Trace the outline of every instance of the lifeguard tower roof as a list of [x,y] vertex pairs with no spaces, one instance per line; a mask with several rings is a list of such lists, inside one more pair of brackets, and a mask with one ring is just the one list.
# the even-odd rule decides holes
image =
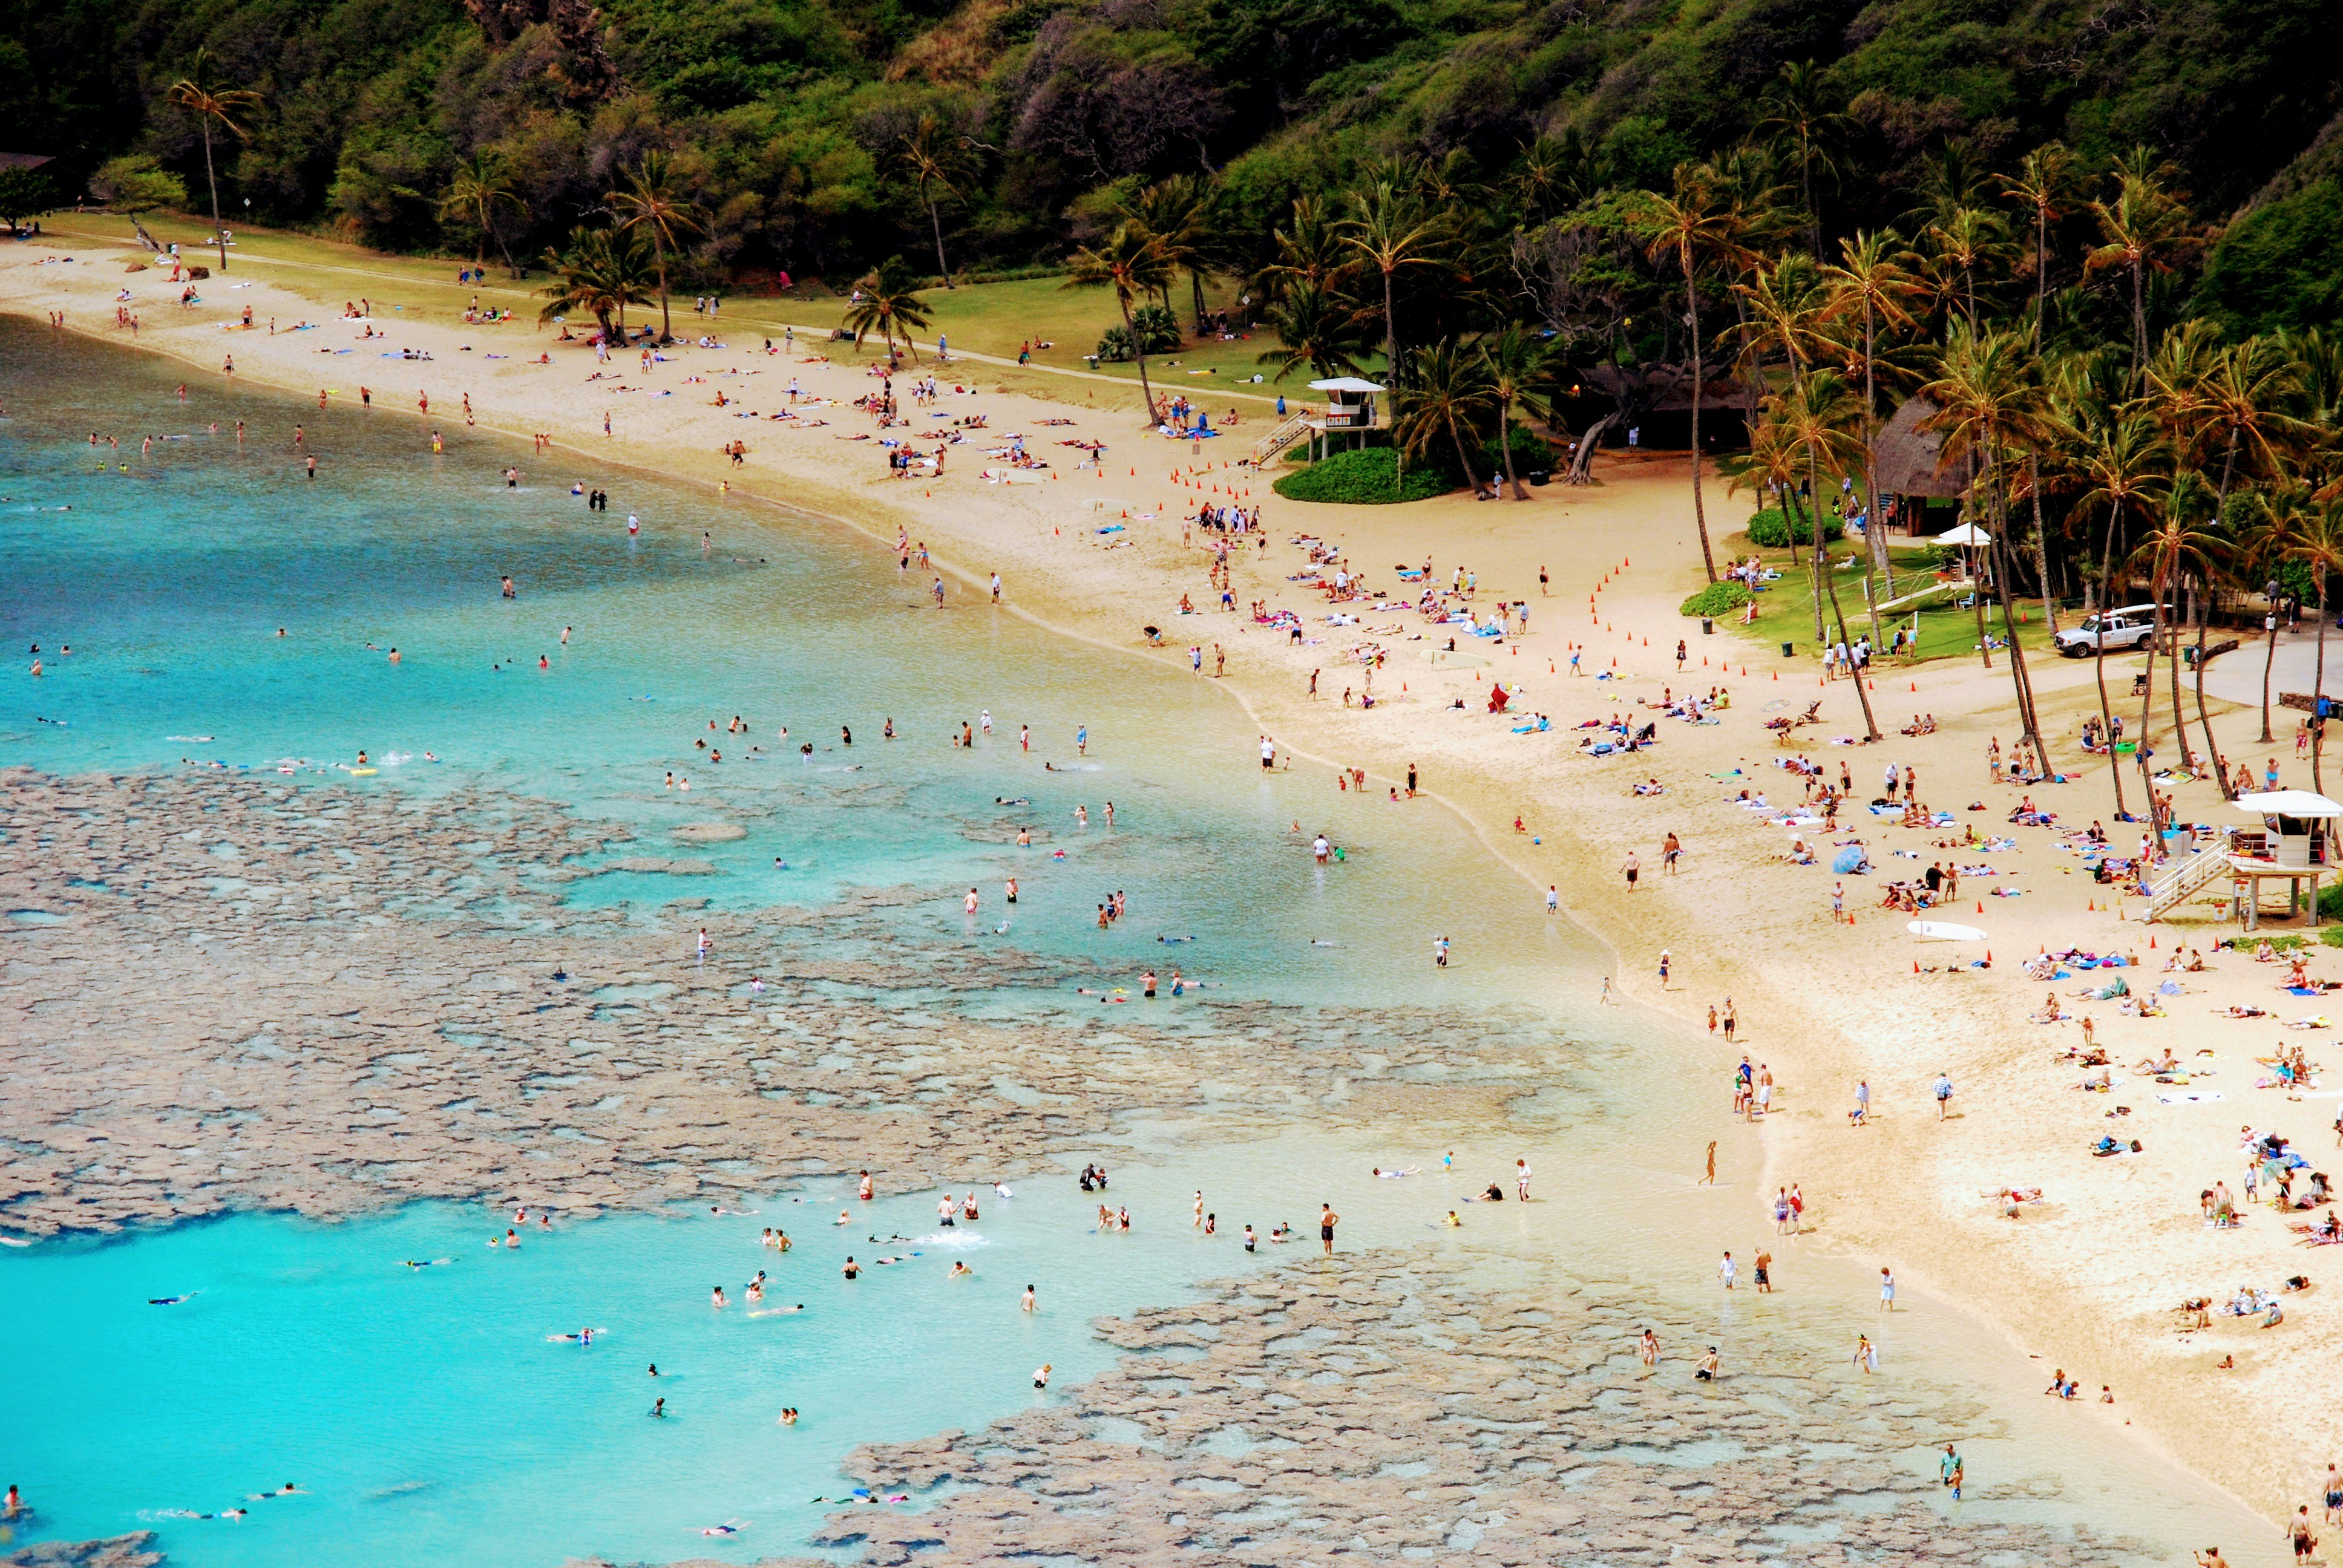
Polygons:
[[1307,385],[1313,390],[1365,393],[1380,393],[1388,389],[1384,387],[1358,377],[1344,377],[1312,381]]
[[2243,794],[2235,799],[2233,805],[2242,810],[2268,817],[2286,817],[2302,819],[2328,819],[2343,817],[2343,803],[2313,792],[2296,789],[2287,789],[2271,792]]

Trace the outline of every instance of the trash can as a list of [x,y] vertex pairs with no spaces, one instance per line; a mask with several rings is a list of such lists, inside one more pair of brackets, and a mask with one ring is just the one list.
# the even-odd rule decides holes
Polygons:
[[1795,648],[1792,642],[1785,641],[1781,646],[1783,657],[1786,658],[1795,658]]
[[1714,621],[1712,618],[1703,617],[1701,624],[1701,631],[1704,636],[1714,634]]

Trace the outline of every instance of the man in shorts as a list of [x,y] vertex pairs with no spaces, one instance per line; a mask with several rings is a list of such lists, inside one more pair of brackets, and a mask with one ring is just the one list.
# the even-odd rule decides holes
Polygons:
[[1329,1205],[1322,1202],[1321,1235],[1323,1255],[1332,1256],[1335,1229],[1340,1218]]

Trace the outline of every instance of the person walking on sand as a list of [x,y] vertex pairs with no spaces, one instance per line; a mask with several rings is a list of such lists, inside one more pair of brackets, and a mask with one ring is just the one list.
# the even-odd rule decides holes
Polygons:
[[1893,1312],[1895,1308],[1896,1284],[1891,1270],[1884,1265],[1880,1271],[1880,1285],[1879,1312]]
[[1516,1159],[1516,1172],[1517,1200],[1524,1203],[1529,1201],[1529,1190],[1532,1172],[1524,1159]]
[[1851,1126],[1863,1126],[1867,1124],[1868,1109],[1871,1097],[1867,1081],[1859,1081],[1855,1094],[1855,1106],[1848,1114]]
[[1728,1291],[1734,1289],[1737,1272],[1737,1266],[1729,1250],[1723,1253],[1719,1267],[1719,1275],[1724,1288]]
[[1949,1101],[1954,1092],[1954,1087],[1948,1076],[1940,1070],[1934,1087],[1934,1092],[1938,1111],[1938,1119],[1941,1122],[1947,1116]]
[[1697,1184],[1715,1184],[1716,1172],[1715,1166],[1717,1141],[1710,1141],[1707,1145],[1705,1159],[1705,1173]]
[[1866,1375],[1876,1372],[1876,1350],[1867,1335],[1860,1335],[1851,1362]]
[[1623,860],[1622,869],[1627,890],[1631,893],[1635,890],[1640,871],[1640,863],[1636,855],[1631,849]]
[[1333,1253],[1335,1230],[1341,1217],[1327,1204],[1322,1202],[1322,1213],[1320,1221],[1322,1254],[1329,1257]]
[[[1953,1500],[1956,1502],[1961,1499],[1965,1469],[1963,1458],[1949,1442],[1939,1462],[1942,1484],[1949,1490]],[[2201,1568],[2206,1568],[2206,1556],[2200,1553],[2198,1560]],[[2217,1548],[2211,1550],[2210,1554],[2215,1561],[2218,1561]]]
[[1761,1248],[1753,1259],[1753,1283],[1755,1290],[1762,1293],[1772,1293],[1771,1268],[1773,1261],[1773,1255]]

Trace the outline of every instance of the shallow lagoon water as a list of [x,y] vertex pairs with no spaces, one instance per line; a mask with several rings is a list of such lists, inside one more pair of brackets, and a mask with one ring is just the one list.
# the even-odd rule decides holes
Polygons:
[[[10,1346],[8,1473],[44,1510],[35,1534],[78,1538],[153,1527],[174,1561],[221,1568],[273,1568],[321,1559],[537,1568],[587,1551],[653,1561],[701,1554],[746,1559],[794,1550],[848,1489],[837,1464],[854,1444],[982,1423],[1033,1400],[1030,1373],[1047,1361],[1061,1391],[1103,1368],[1114,1353],[1088,1326],[1094,1316],[1179,1298],[1198,1279],[1282,1254],[1196,1239],[1169,1190],[1118,1173],[1111,1192],[1151,1221],[1126,1236],[1092,1233],[1089,1203],[1068,1179],[1023,1183],[1008,1201],[984,1191],[980,1223],[939,1230],[933,1194],[853,1203],[849,1182],[754,1202],[756,1215],[621,1215],[525,1233],[518,1251],[487,1246],[511,1215],[434,1203],[338,1226],[250,1214],[104,1245],[53,1245],[0,1260],[0,1333]],[[805,1313],[754,1317],[741,1287],[760,1268],[770,1275],[764,1310],[804,1302]],[[798,1243],[786,1256],[758,1245],[760,1230],[778,1221]],[[589,1347],[547,1339],[588,1325],[605,1332]],[[251,1509],[243,1521],[180,1518],[236,1506]],[[306,1495],[246,1502],[291,1480]],[[1042,1311],[1023,1314],[1019,1294],[1036,1283]],[[732,1538],[697,1533],[730,1520],[746,1526]],[[849,1252],[867,1266],[851,1283],[839,1271]],[[777,1424],[783,1404],[804,1412],[794,1429]],[[967,1259],[975,1277],[951,1279],[952,1260]],[[450,1260],[418,1271],[404,1260]],[[709,1305],[719,1282],[732,1304]]]
[[[0,324],[11,417],[0,434],[0,645],[11,654],[0,759],[60,772],[209,762],[361,786],[429,791],[457,775],[628,824],[641,835],[623,854],[713,862],[719,876],[610,874],[574,890],[586,902],[821,905],[853,889],[917,885],[953,931],[991,930],[1029,949],[1199,973],[1256,994],[1332,1000],[1484,1000],[1539,984],[1523,961],[1569,960],[1573,944],[1444,809],[1339,791],[1322,768],[1262,776],[1256,733],[1209,682],[1051,636],[954,584],[947,610],[929,608],[926,578],[839,526],[454,429],[440,457],[414,420],[197,386],[182,404],[165,368],[125,354],[97,361],[21,324]],[[729,842],[677,842],[669,829],[716,819],[748,829]],[[1103,938],[1091,917],[1112,890],[1130,894],[1131,917]],[[1326,829],[1347,859],[1322,871],[1310,865],[1306,836]],[[966,751],[948,740],[989,709],[995,730]],[[325,477],[306,481],[291,435],[297,419]],[[569,495],[572,481],[612,493],[607,514]],[[1429,964],[1434,934],[1456,944],[1450,976]],[[980,918],[965,921],[959,900],[976,886]],[[24,675],[35,642],[46,655],[38,681]],[[1001,886],[1013,873],[1022,885],[1011,916]],[[145,431],[185,437],[137,450]],[[92,449],[93,427],[123,442]]]

